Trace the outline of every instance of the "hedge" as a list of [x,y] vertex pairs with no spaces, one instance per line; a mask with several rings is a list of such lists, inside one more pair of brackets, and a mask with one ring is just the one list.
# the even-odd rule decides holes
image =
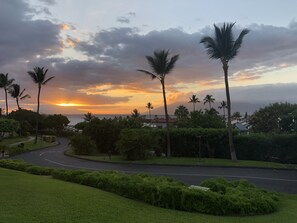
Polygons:
[[[172,156],[179,157],[199,157],[222,157],[227,158],[229,157],[228,144],[228,133],[226,129],[216,129],[194,128],[179,128],[170,130],[171,148],[171,152]],[[159,146],[156,148],[161,148],[163,153],[166,153],[166,129],[124,129],[121,133],[121,138],[119,139],[127,138],[131,135],[151,135],[152,138],[157,138],[159,142]],[[130,146],[132,147],[135,142],[136,141],[130,140]]]
[[54,178],[62,180],[81,184],[97,188],[114,193],[129,198],[145,202],[155,206],[186,211],[203,213],[215,215],[250,215],[271,213],[277,210],[279,197],[278,194],[260,189],[244,180],[231,182],[222,179],[215,179],[204,181],[201,186],[208,186],[211,190],[205,191],[197,189],[191,189],[185,184],[167,177],[162,177],[152,176],[145,174],[127,174],[115,171],[101,171],[93,172],[82,170],[72,170],[54,169],[43,167],[33,166],[22,161],[10,160],[0,160],[0,167],[18,170],[39,175],[50,175]]
[[[261,134],[237,135],[234,131],[234,142],[238,159],[243,160],[275,161],[283,163],[297,163],[297,134]],[[198,157],[221,158],[225,158],[229,159],[230,155],[227,129],[206,129],[200,128],[186,129],[178,128],[170,130],[171,146],[171,152],[173,157]],[[125,139],[126,147],[132,147],[138,142],[129,136],[133,135],[137,136],[140,135],[149,135],[153,138],[157,138],[159,142],[156,148],[161,149],[163,153],[166,153],[166,129],[131,129],[127,130],[122,130],[120,140]]]
[[252,134],[250,135],[242,135],[234,137],[234,141],[236,148],[237,155],[239,159],[250,160],[271,161],[275,161],[283,163],[292,163],[297,164],[297,134]]

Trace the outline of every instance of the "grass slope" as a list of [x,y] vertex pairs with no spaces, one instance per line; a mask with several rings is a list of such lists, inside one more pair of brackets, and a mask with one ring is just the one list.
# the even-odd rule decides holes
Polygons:
[[249,222],[258,223],[268,222],[271,223],[277,223],[281,222],[292,223],[296,222],[297,216],[297,195],[285,195],[282,199],[280,210],[273,214],[263,216],[243,217],[219,217],[169,210],[155,207],[139,202],[131,200],[106,192],[97,189],[56,180],[46,177],[37,176],[15,171],[0,168],[0,196],[1,200],[0,217],[0,223],[6,223],[10,222],[17,223],[22,223],[26,222],[35,223],[48,223],[52,222],[59,223],[96,223],[123,222],[132,223],[136,222],[143,223],[152,223],[150,222],[163,223],[167,222],[174,223],[247,223]]
[[297,169],[297,164],[285,164],[273,162],[256,161],[248,160],[238,160],[236,163],[228,159],[218,159],[200,158],[193,157],[195,158],[187,157],[172,157],[168,158],[160,157],[153,157],[146,160],[138,161],[129,161],[125,160],[123,156],[118,155],[114,155],[109,159],[107,154],[87,155],[74,155],[72,151],[68,150],[66,154],[80,158],[96,161],[126,163],[154,164],[171,165],[186,165],[209,166],[223,166],[246,167],[250,167],[273,168],[281,168],[285,169],[290,168]]

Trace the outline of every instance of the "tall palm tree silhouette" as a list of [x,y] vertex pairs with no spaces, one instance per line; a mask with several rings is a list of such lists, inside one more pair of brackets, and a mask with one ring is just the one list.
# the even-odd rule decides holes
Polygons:
[[150,122],[152,122],[151,115],[151,110],[154,108],[151,102],[148,102],[146,106],[147,110],[148,108],[149,114]]
[[42,85],[46,85],[50,80],[54,78],[54,76],[51,77],[46,79],[46,75],[48,71],[48,69],[44,70],[44,67],[40,68],[41,67],[36,67],[32,70],[34,71],[28,71],[29,76],[30,76],[35,84],[37,84],[38,88],[37,105],[36,125],[36,129],[35,142],[34,142],[36,145],[37,141],[38,134],[39,120],[39,115],[40,103],[40,99],[41,89]]
[[223,101],[219,104],[221,105],[217,107],[220,109],[223,109],[223,114],[225,119],[225,110],[227,107],[227,105],[225,101]]
[[229,89],[228,76],[229,61],[236,57],[241,46],[244,36],[250,31],[247,29],[243,29],[236,40],[234,40],[232,29],[235,23],[224,23],[222,27],[220,28],[214,25],[215,31],[215,36],[213,37],[207,36],[202,38],[200,43],[204,44],[208,54],[211,59],[219,59],[223,66],[226,94],[227,99],[228,127],[229,143],[231,158],[235,162],[237,159],[236,153],[233,141],[232,129],[231,120],[231,102]]
[[211,106],[212,102],[213,104],[215,100],[212,95],[206,95],[204,99],[202,100],[204,100],[204,104],[208,103],[209,105],[209,109],[210,111],[212,107]]
[[11,96],[12,97],[16,99],[16,103],[19,111],[20,109],[21,111],[21,107],[19,105],[19,100],[22,100],[26,98],[30,98],[30,95],[29,94],[25,94],[24,96],[25,89],[21,90],[20,85],[16,84],[12,84],[8,90],[8,91]]
[[191,100],[187,103],[193,103],[193,110],[195,113],[195,105],[196,103],[200,103],[199,98],[196,97],[196,95],[192,95],[189,99]]
[[146,58],[153,72],[148,71],[144,70],[137,70],[139,71],[149,75],[154,79],[158,79],[161,83],[163,96],[165,115],[166,119],[167,139],[167,157],[171,157],[170,139],[169,122],[169,118],[168,114],[166,96],[165,83],[165,79],[166,75],[170,73],[173,69],[175,64],[179,57],[179,55],[174,55],[173,57],[169,58],[169,51],[167,50],[155,50],[153,56],[146,56]]
[[9,79],[8,77],[8,73],[5,74],[1,73],[0,76],[0,88],[3,88],[5,93],[6,110],[6,116],[8,116],[8,101],[7,94],[8,90],[12,83],[13,83],[14,79]]

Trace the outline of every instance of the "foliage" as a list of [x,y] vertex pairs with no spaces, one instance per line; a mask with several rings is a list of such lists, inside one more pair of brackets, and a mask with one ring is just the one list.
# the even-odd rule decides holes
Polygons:
[[[219,157],[228,158],[227,147],[226,149],[227,137],[227,129],[216,129],[194,128],[178,128],[171,130],[172,150],[172,155],[176,157]],[[129,131],[130,136],[137,135],[146,135],[150,134],[152,138],[158,138],[158,146],[156,147],[163,149],[162,153],[166,153],[166,150],[163,148],[166,148],[166,131],[163,129],[134,129]]]
[[138,118],[125,118],[103,119],[101,120],[97,118],[94,118],[85,126],[83,130],[83,134],[89,136],[95,141],[98,152],[108,153],[107,152],[115,153],[115,146],[116,142],[119,138],[120,133],[122,129],[129,128],[140,128],[142,127],[142,123],[140,119]]
[[244,36],[249,33],[249,29],[243,29],[240,33],[237,39],[234,39],[233,31],[232,30],[235,23],[224,23],[222,27],[219,28],[218,26],[214,25],[215,30],[214,37],[206,36],[201,39],[200,43],[204,44],[205,48],[207,49],[207,53],[211,59],[215,59],[220,60],[223,66],[225,84],[227,103],[227,115],[228,113],[227,120],[228,125],[229,145],[231,158],[234,162],[237,160],[236,153],[233,141],[232,127],[231,118],[231,101],[230,96],[228,74],[229,64],[230,60],[234,59],[237,55],[242,43]]
[[92,113],[88,112],[86,114],[85,113],[83,118],[85,122],[89,122],[94,118],[95,118],[94,114],[93,116]]
[[92,153],[95,149],[95,143],[91,138],[91,137],[85,135],[79,134],[76,135],[70,138],[70,144],[73,150],[74,154],[81,155],[88,155]]
[[[37,113],[33,111],[24,109],[20,109],[22,110],[13,111],[10,113],[8,117],[13,119],[19,121],[19,122],[21,126],[21,132],[32,132],[35,128],[36,121],[36,117]],[[43,121],[43,116],[39,115],[38,114],[40,122],[42,123]],[[41,128],[42,128],[42,124],[41,124]]]
[[145,174],[136,174],[130,175],[114,171],[98,172],[74,171],[58,170],[53,172],[53,177],[59,179],[77,183],[97,188],[118,194],[122,196],[143,201],[152,205],[167,208],[193,212],[205,213],[215,215],[250,215],[276,212],[278,204],[278,197],[275,193],[271,193],[264,190],[259,189],[245,181],[230,182],[221,180],[227,187],[227,193],[223,194],[219,192],[190,189],[184,184],[166,177],[156,177]]
[[44,67],[40,68],[41,67],[35,67],[33,71],[28,71],[28,74],[31,78],[34,83],[37,84],[38,88],[37,103],[37,112],[36,121],[36,125],[35,132],[36,130],[35,139],[35,145],[37,142],[38,133],[39,125],[39,117],[40,99],[41,89],[42,85],[46,85],[48,82],[54,78],[54,76],[47,78],[46,75],[48,71],[48,69],[44,70]]
[[187,119],[189,114],[189,113],[188,109],[184,106],[183,105],[179,105],[176,109],[174,113],[175,116],[177,116],[177,119],[178,121]]
[[224,128],[226,127],[224,119],[220,116],[216,110],[212,108],[213,109],[207,110],[204,112],[200,110],[199,111],[191,112],[190,114],[190,118],[188,119],[184,119],[180,121],[177,123],[178,127],[198,128]]
[[8,73],[5,74],[1,73],[0,74],[0,88],[3,88],[5,93],[6,110],[6,116],[8,116],[8,103],[7,92],[14,80],[15,79],[9,79],[8,77]]
[[118,141],[117,142],[116,147],[119,152],[125,156],[127,160],[142,160],[147,158],[149,153],[149,151],[156,151],[160,148],[158,148],[158,144],[159,138],[154,136],[146,131],[136,131],[129,129],[125,129],[127,130],[122,130]]
[[17,106],[20,111],[21,107],[19,105],[19,100],[24,100],[22,99],[30,98],[30,95],[28,94],[24,94],[25,90],[26,89],[21,90],[20,85],[16,84],[12,84],[9,88],[8,91],[11,96],[12,97],[16,99]]
[[266,133],[271,132],[290,132],[295,131],[297,130],[296,125],[293,121],[295,116],[296,118],[297,116],[297,104],[283,103],[276,103],[268,105],[263,108],[262,108],[257,111],[250,117],[249,122],[252,127],[253,132],[262,132]]
[[235,137],[235,143],[238,149],[238,155],[239,159],[251,160],[270,161],[275,161],[283,163],[292,163],[297,164],[297,151],[296,147],[297,143],[297,134],[251,134],[249,135],[241,135]]
[[131,117],[134,118],[139,118],[141,114],[139,113],[138,109],[133,109],[133,111],[131,113]]
[[3,133],[8,133],[17,132],[20,128],[20,123],[17,121],[13,119],[4,118],[0,118],[0,133],[5,134]]
[[80,122],[74,125],[74,127],[78,130],[83,130],[88,124],[88,122],[86,121],[82,121],[84,122]]
[[53,115],[49,115],[45,117],[44,121],[44,125],[46,128],[53,129],[55,130],[56,134],[60,135],[61,133],[64,129],[70,122],[66,116],[59,114],[55,114]]
[[142,72],[148,75],[153,79],[158,79],[160,82],[162,87],[162,91],[164,104],[165,116],[166,120],[167,140],[167,156],[169,157],[171,156],[171,152],[169,122],[169,117],[167,107],[166,95],[165,84],[165,78],[174,68],[175,64],[179,58],[179,55],[174,55],[173,57],[169,58],[169,50],[155,50],[153,56],[146,56],[146,58],[153,72],[148,71],[144,70],[136,70]]
[[17,160],[3,159],[4,160],[0,160],[0,167],[5,168],[21,171],[30,173],[36,175],[51,175],[53,169],[45,167],[41,167],[32,165],[25,162],[21,160]]
[[203,98],[204,104],[208,103],[209,105],[209,109],[211,109],[211,104],[215,102],[215,98],[213,98],[213,95],[206,95],[204,99]]
[[196,95],[192,95],[189,99],[191,100],[187,103],[192,103],[193,105],[193,110],[195,113],[195,105],[196,103],[200,103],[199,98],[196,97]]

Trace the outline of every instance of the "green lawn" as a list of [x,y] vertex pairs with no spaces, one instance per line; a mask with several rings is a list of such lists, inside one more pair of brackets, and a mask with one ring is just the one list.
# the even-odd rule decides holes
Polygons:
[[[111,162],[130,163],[156,164],[164,164],[171,165],[169,164],[188,165],[211,166],[220,166],[253,167],[276,168],[292,168],[297,169],[297,165],[293,164],[283,164],[274,162],[254,161],[245,160],[241,160],[234,162],[230,160],[226,159],[218,159],[200,158],[202,159],[196,158],[184,158],[186,157],[180,158],[174,157],[168,158],[156,157],[150,158],[146,160],[140,161],[129,161],[125,160],[122,156],[118,155],[112,156],[110,160],[106,154],[99,154],[90,156],[86,155],[74,155],[75,156],[81,158],[97,161]],[[70,155],[73,155],[70,149],[69,151],[65,152]]]
[[[6,145],[7,146],[6,151],[7,152],[11,155],[13,155],[24,152],[34,150],[43,148],[55,145],[57,145],[57,142],[52,143],[46,142],[40,139],[39,137],[36,144],[34,144],[34,139],[32,140],[28,140],[31,138],[27,137],[17,137],[15,138],[6,139],[2,140],[2,144]],[[24,143],[24,147],[22,148],[18,147],[19,142],[20,143],[22,142]]]
[[226,217],[214,216],[176,211],[155,207],[125,198],[93,188],[56,180],[49,177],[31,175],[26,173],[10,170],[0,168],[0,195],[1,201],[0,216],[0,223],[6,223],[10,222],[17,223],[22,223],[26,222],[35,223],[95,223],[124,222],[131,223],[135,222],[144,223],[166,223],[164,222],[173,223],[240,223],[261,223],[265,222],[274,223],[284,222],[288,223],[292,223],[296,222],[297,216],[297,195],[283,195],[279,210],[278,212],[269,215],[248,217]]
[[8,145],[11,144],[20,142],[29,140],[29,137],[14,137],[12,138],[8,138],[2,139],[2,144]]

